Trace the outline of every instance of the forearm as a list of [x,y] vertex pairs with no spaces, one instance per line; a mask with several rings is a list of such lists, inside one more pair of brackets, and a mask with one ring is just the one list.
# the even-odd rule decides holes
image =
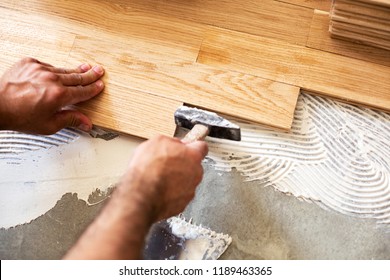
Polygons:
[[[67,254],[64,259],[141,259],[145,239],[150,227],[154,221],[153,212],[142,193],[135,191],[130,194],[125,187],[121,184],[115,191],[112,197],[102,212],[88,228],[75,245]],[[130,189],[137,189],[142,181],[123,181],[122,184],[132,184]]]
[[201,161],[207,154],[207,145],[203,142],[197,142],[185,144],[178,139],[162,136],[158,136],[141,144],[135,151],[121,183],[114,192],[112,197],[102,212],[89,227],[76,244],[64,258],[69,259],[138,259],[142,257],[145,239],[152,223],[181,213],[194,196],[196,187],[201,181],[203,172]]

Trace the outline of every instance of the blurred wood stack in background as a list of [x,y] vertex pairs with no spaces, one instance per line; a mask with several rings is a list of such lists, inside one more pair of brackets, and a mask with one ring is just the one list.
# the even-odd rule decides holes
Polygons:
[[333,2],[330,14],[330,26],[329,30],[332,37],[350,40],[368,45],[390,50],[390,0],[333,0]]

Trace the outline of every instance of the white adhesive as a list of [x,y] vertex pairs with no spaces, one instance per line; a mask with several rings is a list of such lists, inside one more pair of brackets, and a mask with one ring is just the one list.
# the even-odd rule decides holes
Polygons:
[[228,234],[218,233],[209,229],[192,223],[187,221],[181,216],[168,218],[168,222],[173,234],[184,240],[183,245],[183,249],[178,259],[185,260],[214,260],[219,258],[226,250],[232,241],[232,239]]
[[242,130],[242,142],[238,143],[231,141],[209,138],[209,156],[215,163],[216,169],[228,171],[234,168],[241,172],[246,179],[250,181],[257,180],[282,192],[292,194],[297,197],[314,202],[325,208],[334,210],[338,212],[363,218],[373,218],[382,224],[390,225],[390,114],[346,104],[302,93],[299,98],[291,133],[277,133],[257,125],[237,122]]
[[[64,130],[54,136],[34,136],[4,132],[0,134],[2,138],[0,148],[9,152],[0,153],[0,227],[6,228],[31,221],[51,209],[63,194],[70,192],[78,194],[79,199],[88,200],[88,196],[96,189],[104,190],[116,184],[125,170],[133,150],[139,144],[140,140],[130,137],[121,136],[115,139],[108,141],[92,138],[88,135],[80,134],[71,130]],[[23,151],[14,149],[14,140],[7,144],[4,139],[23,139],[23,141],[16,141],[28,143]]]

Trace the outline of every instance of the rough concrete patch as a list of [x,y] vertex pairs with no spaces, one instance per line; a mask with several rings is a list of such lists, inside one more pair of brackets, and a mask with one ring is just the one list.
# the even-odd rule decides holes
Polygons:
[[0,229],[0,259],[61,259],[66,252],[73,244],[102,208],[105,203],[100,203],[89,206],[85,201],[78,199],[77,194],[66,193],[51,210],[29,223],[6,229]]

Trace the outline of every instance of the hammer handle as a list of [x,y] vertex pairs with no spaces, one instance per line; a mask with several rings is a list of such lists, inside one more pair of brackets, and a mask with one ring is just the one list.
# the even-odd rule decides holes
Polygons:
[[209,133],[209,129],[207,126],[200,124],[196,124],[186,135],[181,141],[184,143],[190,143],[199,140],[204,140],[204,139]]

